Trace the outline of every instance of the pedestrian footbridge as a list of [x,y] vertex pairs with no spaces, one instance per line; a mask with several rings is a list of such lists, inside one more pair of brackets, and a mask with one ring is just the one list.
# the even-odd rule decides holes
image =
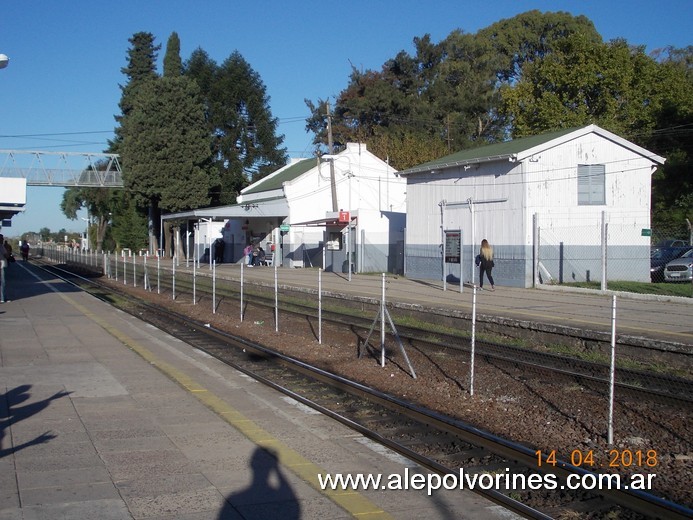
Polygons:
[[78,152],[23,151],[15,150],[0,150],[0,187],[5,179],[16,178],[25,179],[27,186],[91,187],[123,188],[122,172],[117,154]]

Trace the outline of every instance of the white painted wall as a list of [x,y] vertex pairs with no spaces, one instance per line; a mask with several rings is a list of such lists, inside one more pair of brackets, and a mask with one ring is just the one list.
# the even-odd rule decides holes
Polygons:
[[[650,227],[650,206],[652,161],[596,134],[591,133],[558,147],[543,152],[535,160],[524,162],[526,203],[525,223],[529,232],[525,242],[531,244],[532,215],[539,213],[541,228],[565,227],[565,221],[573,221],[577,231],[566,237],[567,243],[600,244],[600,234],[592,231],[596,225],[599,232],[602,211],[606,212],[607,220],[630,226],[638,233],[615,233],[609,243],[613,245],[620,244],[649,246],[649,237],[641,237],[641,229]],[[595,206],[578,206],[577,191],[577,164],[605,165],[605,205]],[[584,225],[584,232],[578,229]]]
[[[364,144],[348,143],[346,149],[333,158],[337,196],[337,208],[358,216],[357,226],[352,239],[358,244],[361,231],[386,233],[390,226],[389,219],[383,216],[384,212],[400,213],[403,223],[406,213],[406,180],[397,176],[396,171],[383,161],[368,151]],[[330,163],[324,159],[320,164],[296,179],[284,184],[284,191],[290,210],[288,221],[291,227],[287,239],[292,244],[317,244],[323,241],[325,227],[299,226],[298,223],[323,219],[333,210],[331,190]],[[296,266],[301,265],[301,261],[297,259]]]

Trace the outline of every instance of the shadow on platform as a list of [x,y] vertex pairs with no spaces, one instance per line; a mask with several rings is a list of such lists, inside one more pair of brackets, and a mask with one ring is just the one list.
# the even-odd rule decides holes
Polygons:
[[0,399],[0,458],[4,457],[27,447],[48,442],[58,436],[48,432],[43,433],[32,440],[16,446],[4,448],[3,443],[5,432],[10,426],[35,415],[49,406],[52,401],[69,395],[69,392],[61,391],[43,400],[23,406],[18,406],[22,403],[30,399],[31,395],[29,392],[31,385],[22,385],[7,391]]
[[301,509],[300,504],[292,488],[282,473],[276,454],[270,449],[257,447],[252,455],[250,466],[252,473],[252,482],[247,488],[226,497],[226,502],[219,515],[217,520],[227,520],[241,516],[246,517],[246,513],[252,513],[250,517],[263,518],[273,518],[287,520],[297,520],[301,518]]

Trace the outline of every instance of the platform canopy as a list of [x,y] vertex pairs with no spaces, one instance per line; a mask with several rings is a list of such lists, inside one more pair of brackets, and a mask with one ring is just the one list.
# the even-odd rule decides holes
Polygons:
[[24,211],[26,204],[26,188],[27,184],[25,179],[19,178],[0,178],[0,220],[6,220],[10,219],[16,214]]

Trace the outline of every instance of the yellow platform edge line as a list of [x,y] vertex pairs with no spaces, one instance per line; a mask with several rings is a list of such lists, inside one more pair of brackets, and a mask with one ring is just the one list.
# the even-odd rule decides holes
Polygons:
[[327,497],[350,514],[359,519],[376,519],[389,520],[394,517],[356,491],[321,489],[317,474],[326,474],[326,471],[277,439],[220,398],[195,382],[186,374],[158,358],[146,348],[130,337],[66,295],[59,293],[61,297],[123,344],[194,395],[195,397],[255,444],[262,447],[270,447],[275,451],[280,463],[320,493]]

